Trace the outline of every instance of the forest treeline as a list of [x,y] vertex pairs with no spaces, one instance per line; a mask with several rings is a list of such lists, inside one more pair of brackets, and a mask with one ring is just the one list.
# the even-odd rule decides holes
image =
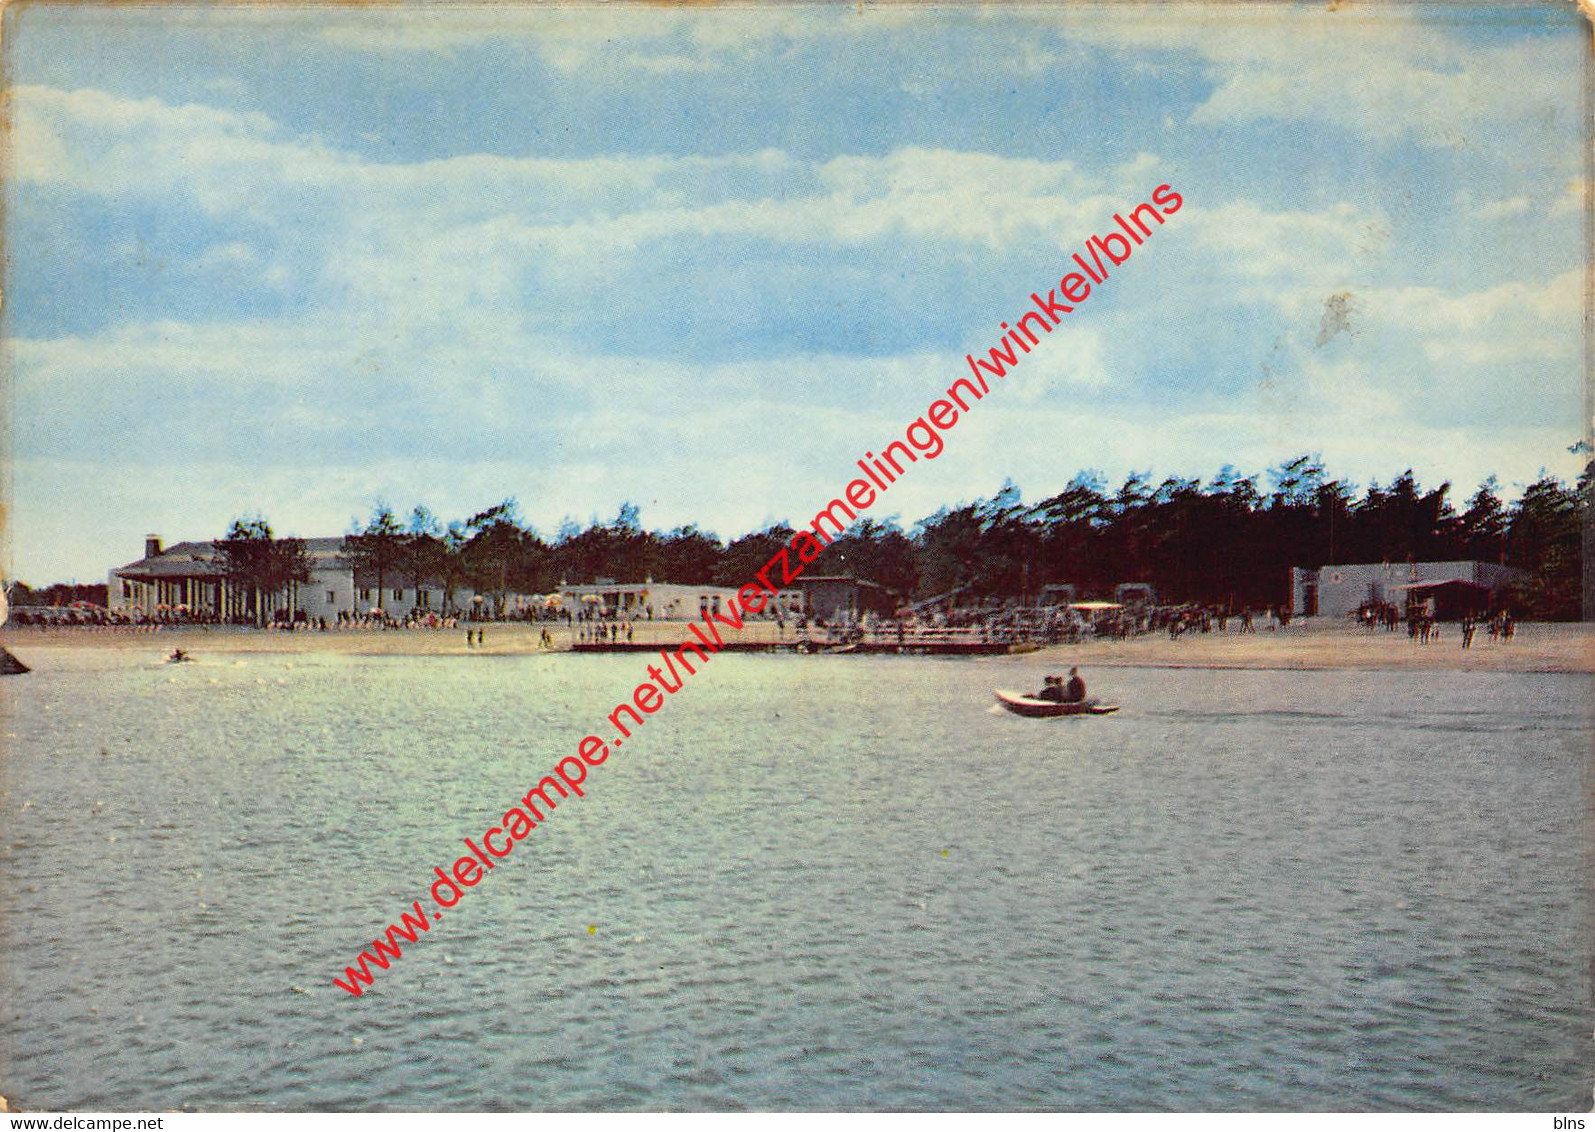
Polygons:
[[[1521,567],[1530,577],[1515,599],[1521,615],[1543,619],[1577,619],[1581,593],[1581,532],[1590,510],[1593,462],[1574,486],[1546,474],[1507,504],[1493,476],[1464,500],[1453,500],[1450,483],[1424,488],[1410,471],[1363,488],[1329,477],[1316,456],[1303,456],[1260,474],[1244,475],[1228,466],[1208,481],[1131,475],[1115,488],[1095,473],[1082,472],[1058,492],[1028,504],[1009,482],[988,498],[942,509],[905,529],[893,520],[862,519],[829,546],[807,575],[847,574],[881,583],[908,601],[960,589],[966,598],[1034,596],[1047,583],[1073,583],[1081,596],[1107,596],[1119,582],[1150,582],[1162,600],[1258,608],[1287,604],[1290,566],[1469,559]],[[726,541],[692,524],[665,531],[645,530],[637,506],[625,503],[614,518],[581,526],[568,520],[548,539],[521,520],[515,500],[509,499],[467,518],[447,523],[421,506],[402,516],[383,503],[351,527],[344,549],[381,594],[394,579],[411,589],[426,581],[500,598],[604,578],[741,586],[793,538],[793,529],[782,523]],[[309,563],[301,540],[275,537],[264,517],[237,520],[219,544],[218,560],[234,582],[269,595],[308,578]],[[25,586],[12,596],[27,602]]]
[[[1493,476],[1463,501],[1453,502],[1450,483],[1426,489],[1410,471],[1364,488],[1330,477],[1316,456],[1303,456],[1261,474],[1245,475],[1227,466],[1209,481],[1133,474],[1114,489],[1095,473],[1082,472],[1059,492],[1029,504],[1010,481],[988,498],[940,510],[906,530],[893,520],[863,519],[829,545],[808,575],[845,574],[880,582],[906,600],[961,590],[968,598],[1033,596],[1047,583],[1073,583],[1081,595],[1109,595],[1119,582],[1150,582],[1162,600],[1260,608],[1289,602],[1289,567],[1341,563],[1470,559],[1521,567],[1530,577],[1516,598],[1521,615],[1545,619],[1576,619],[1580,611],[1581,532],[1591,497],[1593,462],[1574,486],[1546,474],[1507,504]],[[541,593],[598,578],[741,586],[794,536],[783,523],[727,541],[692,524],[665,531],[645,530],[637,506],[625,503],[614,518],[581,527],[569,520],[548,540],[522,521],[512,498],[468,518],[446,524],[422,506],[402,517],[380,503],[367,521],[354,523],[344,543],[358,570],[382,588],[387,578],[469,587],[479,594]],[[290,540],[274,540],[264,519],[239,520],[221,545],[231,573],[258,578],[262,589],[273,590],[300,572]]]

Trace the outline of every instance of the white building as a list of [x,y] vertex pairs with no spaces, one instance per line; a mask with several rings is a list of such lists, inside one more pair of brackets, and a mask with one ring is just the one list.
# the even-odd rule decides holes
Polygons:
[[[655,582],[650,578],[638,583],[621,583],[604,578],[590,584],[561,584],[559,594],[562,608],[573,617],[585,611],[635,620],[696,620],[705,612],[720,613],[739,591],[735,588],[705,584],[695,585]],[[767,601],[760,616],[773,617],[778,613],[795,619],[803,610],[803,590],[780,590],[772,600],[766,592]]]
[[1412,597],[1423,597],[1439,587],[1450,585],[1457,589],[1477,591],[1484,602],[1498,598],[1510,583],[1527,578],[1525,571],[1496,564],[1471,561],[1392,563],[1326,565],[1318,568],[1291,568],[1292,612],[1297,615],[1339,617],[1351,615],[1368,603],[1384,603],[1403,608]]
[[[442,581],[425,579],[419,587],[400,569],[385,572],[380,590],[371,571],[356,571],[345,554],[343,537],[303,539],[311,565],[310,580],[266,600],[274,604],[264,612],[269,620],[279,614],[335,622],[340,614],[365,615],[380,607],[390,616],[402,617],[412,612],[469,612],[479,605],[474,589],[456,585],[450,606]],[[218,541],[181,542],[165,548],[157,535],[149,535],[142,559],[111,570],[108,576],[108,604],[113,610],[142,612],[146,617],[174,614],[223,620],[254,620],[247,589],[238,592],[227,582]],[[639,583],[619,583],[604,578],[592,584],[561,586],[552,606],[574,617],[595,612],[635,620],[696,620],[706,611],[720,614],[739,591],[731,587],[654,582],[651,578]],[[805,609],[802,589],[781,590],[756,616],[797,618]],[[550,609],[550,600],[532,595],[507,594],[504,609],[510,617]]]
[[[240,592],[227,582],[217,541],[181,542],[166,548],[157,534],[146,537],[144,558],[109,571],[107,593],[109,608],[126,612],[139,611],[152,618],[164,613],[180,613],[223,620],[252,617],[247,590]],[[288,615],[335,621],[339,614],[367,614],[380,607],[390,615],[402,617],[413,610],[445,612],[446,588],[437,580],[423,580],[420,586],[397,570],[385,573],[380,595],[374,574],[356,571],[343,552],[343,537],[303,539],[311,565],[309,582],[298,583],[273,599]],[[466,586],[454,587],[453,608],[469,609],[476,594]],[[272,617],[277,610],[268,608],[265,616]]]

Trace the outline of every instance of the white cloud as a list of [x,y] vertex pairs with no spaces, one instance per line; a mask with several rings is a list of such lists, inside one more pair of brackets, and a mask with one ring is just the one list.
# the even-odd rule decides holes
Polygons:
[[[1213,125],[1271,120],[1332,123],[1384,142],[1411,136],[1426,146],[1483,147],[1499,126],[1543,127],[1549,114],[1577,124],[1580,38],[1576,33],[1483,48],[1451,33],[1438,18],[1388,5],[1311,8],[1298,5],[1166,6],[1083,4],[1070,6],[1008,5],[963,11],[895,5],[834,5],[719,7],[709,10],[623,6],[601,7],[431,8],[336,14],[320,34],[341,46],[384,53],[450,53],[490,43],[533,51],[562,74],[593,78],[625,70],[656,73],[707,71],[781,58],[810,43],[847,40],[892,58],[895,32],[960,22],[987,70],[1022,75],[1062,71],[1091,48],[1127,55],[1138,74],[1167,68],[1168,59],[1195,58],[1214,87],[1191,121]],[[927,94],[938,80],[912,71],[913,58],[893,58],[904,69],[903,88]]]
[[196,271],[204,272],[236,270],[257,267],[259,262],[259,258],[252,247],[241,241],[231,241],[226,243],[213,245],[194,260],[193,266]]
[[[1576,132],[1580,117],[1582,30],[1569,21],[1566,33],[1484,47],[1444,27],[1446,15],[1386,5],[1330,8],[1275,4],[1159,7],[1082,6],[1061,11],[1018,9],[1026,17],[1059,27],[1066,38],[1106,49],[1144,55],[1190,54],[1201,61],[1214,90],[1191,116],[1192,123],[1216,126],[1281,121],[1333,124],[1383,143],[1410,138],[1432,148],[1491,150],[1524,134],[1541,146],[1549,131]],[[1546,27],[1551,28],[1562,13],[1544,8]],[[1469,16],[1460,7],[1448,14],[1461,26]],[[1473,14],[1488,20],[1488,8]]]
[[767,65],[815,43],[846,43],[900,71],[904,88],[925,96],[942,89],[943,76],[922,73],[906,30],[966,28],[970,50],[987,72],[1023,75],[1066,72],[1089,51],[1111,51],[1134,74],[1194,68],[1212,87],[1189,121],[1212,126],[1274,122],[1328,123],[1384,144],[1409,139],[1425,146],[1488,153],[1513,144],[1543,163],[1552,138],[1573,137],[1580,124],[1582,30],[1551,6],[1539,6],[1544,32],[1567,31],[1483,46],[1467,34],[1469,24],[1490,21],[1499,11],[1467,5],[1421,11],[1389,4],[1318,7],[1282,4],[1148,6],[1123,4],[999,5],[963,10],[905,5],[811,5],[693,8],[628,5],[547,5],[490,8],[445,5],[324,14],[319,35],[340,47],[384,54],[454,54],[481,45],[532,52],[562,75],[593,83],[625,73],[661,75]]
[[1584,178],[1572,178],[1567,181],[1561,193],[1554,202],[1551,209],[1553,215],[1562,215],[1581,212],[1585,209],[1590,187]]
[[1095,326],[1068,327],[1055,341],[1051,335],[1044,338],[1031,354],[1023,356],[1015,378],[1000,398],[1003,402],[1032,405],[1055,404],[1077,398],[1096,399],[1104,396],[1115,383],[1108,359],[1111,352],[1105,331]]
[[[211,214],[242,214],[269,221],[264,201],[319,197],[323,207],[339,208],[364,241],[386,230],[406,243],[430,229],[447,244],[505,242],[586,262],[601,250],[630,248],[675,236],[753,235],[780,241],[858,243],[896,234],[1004,247],[1042,231],[1071,232],[1092,215],[1122,202],[1103,195],[1103,180],[1084,176],[1067,160],[1049,162],[908,146],[882,156],[841,156],[817,165],[797,162],[778,150],[719,157],[626,156],[554,159],[469,155],[412,164],[376,163],[303,139],[286,139],[266,116],[116,99],[99,92],[26,87],[16,91],[19,172],[31,180],[106,196],[189,197]],[[1115,188],[1133,177],[1141,193],[1157,158],[1144,154],[1114,176]],[[783,193],[728,197],[732,178],[751,178]]]
[[1189,217],[1181,213],[1180,227],[1187,230],[1190,239],[1211,257],[1225,275],[1263,284],[1235,292],[1248,298],[1269,299],[1277,294],[1277,281],[1282,280],[1317,291],[1341,289],[1382,258],[1388,241],[1388,228],[1383,216],[1342,201],[1321,210],[1269,210],[1249,200],[1236,200],[1209,207],[1192,207]]
[[1504,219],[1525,214],[1530,210],[1530,199],[1522,194],[1507,199],[1485,202],[1474,208],[1471,213],[1475,219],[1486,220]]
[[[1462,447],[1430,451],[1427,437],[1455,437],[1469,420],[1478,436],[1464,445],[1491,445],[1501,468],[1552,463],[1581,432],[1583,272],[1574,270],[1541,282],[1514,282],[1470,291],[1408,286],[1360,288],[1345,295],[1346,334],[1317,335],[1327,301],[1342,297],[1306,288],[1285,288],[1275,298],[1292,329],[1270,356],[1267,403],[1276,400],[1286,419],[1281,431],[1306,436],[1320,435],[1324,413],[1332,420],[1353,405],[1384,438],[1410,431],[1408,440],[1390,443],[1407,460],[1427,459],[1432,466],[1472,466]],[[1498,457],[1508,444],[1500,438],[1532,436],[1537,446],[1511,461]]]
[[791,168],[790,158],[776,150],[721,157],[617,154],[583,159],[521,158],[476,154],[406,164],[370,161],[309,138],[291,138],[267,116],[192,105],[172,106],[153,99],[127,100],[94,90],[63,91],[41,86],[22,86],[9,93],[15,116],[13,144],[19,178],[101,196],[193,200],[211,214],[249,213],[270,220],[269,205],[289,206],[309,196],[367,218],[401,210],[415,216],[468,212],[477,216],[497,212],[579,211],[585,213],[664,200],[683,185],[707,190],[733,172],[779,177]]
[[321,31],[325,39],[346,47],[383,53],[428,53],[448,55],[486,44],[521,46],[537,52],[552,68],[568,73],[634,69],[653,72],[710,71],[789,50],[798,43],[897,28],[920,17],[902,9],[835,5],[728,7],[699,11],[627,5],[571,7],[548,5],[483,9],[421,8],[365,14],[341,13]]

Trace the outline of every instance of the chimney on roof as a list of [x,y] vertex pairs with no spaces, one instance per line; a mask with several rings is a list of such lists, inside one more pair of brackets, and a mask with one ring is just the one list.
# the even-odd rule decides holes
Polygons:
[[145,558],[150,558],[158,556],[162,553],[162,542],[160,537],[155,534],[147,534],[145,541]]

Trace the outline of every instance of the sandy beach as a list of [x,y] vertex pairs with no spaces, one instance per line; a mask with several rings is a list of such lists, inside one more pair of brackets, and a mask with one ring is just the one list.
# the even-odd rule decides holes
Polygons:
[[[1275,631],[1192,634],[1173,641],[1165,634],[1049,647],[1026,654],[1039,664],[1223,669],[1478,670],[1512,672],[1595,672],[1595,626],[1578,623],[1520,625],[1512,642],[1493,642],[1481,631],[1470,649],[1462,650],[1459,627],[1446,624],[1438,641],[1417,646],[1403,632],[1368,631],[1340,623],[1306,623]],[[189,628],[142,631],[91,628],[39,629],[10,626],[0,631],[0,642],[32,667],[46,666],[49,650],[95,648],[139,650],[162,656],[179,647],[200,658],[207,654],[330,652],[354,655],[522,655],[546,651],[539,642],[540,627],[516,623],[486,624],[484,645],[467,647],[464,629],[320,632],[284,632],[234,628]],[[675,644],[689,634],[686,622],[639,622],[634,628],[636,644]],[[728,640],[750,643],[781,640],[775,624],[760,622],[738,631],[723,630]],[[556,652],[570,648],[571,632],[563,626],[553,629]],[[836,657],[839,663],[857,662],[861,657]]]

